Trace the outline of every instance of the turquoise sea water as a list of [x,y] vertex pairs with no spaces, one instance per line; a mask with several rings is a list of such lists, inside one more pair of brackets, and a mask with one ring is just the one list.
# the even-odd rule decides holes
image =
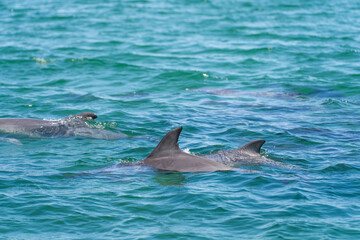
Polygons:
[[[40,1],[0,0],[0,118],[11,117],[54,119],[91,110],[100,116],[93,127],[122,132],[133,137],[112,141],[82,138],[48,139],[20,139],[23,146],[0,141],[0,239],[360,239],[360,2],[351,0],[327,1],[323,0],[307,1],[264,0],[252,1],[211,0],[201,1]],[[295,166],[291,169],[272,166],[244,166],[230,172],[198,173],[167,173],[152,171],[114,171],[110,173],[84,174],[88,171],[125,161],[144,159],[168,130],[179,126],[184,126],[179,143],[181,148],[196,154],[204,154],[224,149],[234,149],[249,141],[261,138],[266,140],[262,154],[271,159]]]

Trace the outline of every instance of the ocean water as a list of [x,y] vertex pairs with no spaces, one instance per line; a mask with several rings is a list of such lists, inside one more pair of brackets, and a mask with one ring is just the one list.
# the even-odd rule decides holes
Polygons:
[[[54,119],[86,111],[96,112],[99,117],[93,127],[122,132],[130,137],[113,141],[87,138],[19,139],[23,145],[0,141],[0,239],[360,239],[360,2],[352,0],[326,1],[245,0],[161,1],[149,0],[139,1],[0,0],[0,118],[10,117]],[[194,154],[213,153],[221,149],[234,149],[254,139],[266,139],[261,155],[292,166],[288,168],[276,166],[241,166],[231,172],[187,173],[124,170],[120,169],[105,173],[95,170],[125,161],[134,161],[144,159],[168,131],[179,126],[184,126],[179,142],[180,147]]]

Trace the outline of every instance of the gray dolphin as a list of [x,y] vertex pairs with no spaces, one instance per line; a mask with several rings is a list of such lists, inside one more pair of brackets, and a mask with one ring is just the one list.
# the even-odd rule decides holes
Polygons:
[[231,170],[231,167],[224,165],[224,164],[201,157],[192,155],[184,152],[180,149],[177,142],[180,134],[182,130],[182,127],[179,127],[168,132],[163,138],[154,150],[143,160],[144,164],[161,170],[177,171],[182,172],[203,172],[222,171]]
[[260,155],[261,148],[266,141],[262,139],[258,139],[250,142],[237,149],[233,150],[219,150],[217,153],[209,155],[203,155],[202,157],[218,162],[228,166],[235,167],[242,165],[264,165],[264,164],[280,166],[287,166],[286,164],[272,160]]
[[[84,112],[82,113],[65,117],[58,120],[23,119],[19,118],[8,118],[0,119],[0,133],[5,136],[36,137],[47,137],[51,138],[81,136],[93,138],[106,139],[110,139],[112,140],[121,138],[127,135],[122,133],[109,131],[100,129],[92,128],[87,124],[87,121],[97,119],[97,114],[90,112]],[[3,137],[0,140],[16,143]]]

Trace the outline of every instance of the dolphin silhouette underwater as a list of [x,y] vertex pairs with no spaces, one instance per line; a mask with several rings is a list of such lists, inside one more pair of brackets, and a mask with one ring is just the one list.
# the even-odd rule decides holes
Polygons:
[[162,139],[151,153],[144,159],[139,161],[128,163],[121,163],[97,169],[87,171],[86,173],[110,173],[117,172],[122,169],[126,171],[130,169],[135,170],[138,172],[146,171],[152,168],[154,169],[181,172],[203,172],[228,171],[240,165],[252,165],[267,164],[279,166],[286,164],[280,162],[274,161],[260,155],[260,150],[265,141],[261,139],[252,141],[237,149],[233,150],[221,150],[214,154],[197,156],[184,152],[179,148],[178,141],[180,134],[183,128],[179,127],[168,132]]
[[90,127],[87,121],[97,119],[97,114],[90,112],[84,112],[79,114],[67,116],[58,120],[49,120],[13,118],[6,118],[0,119],[0,134],[4,136],[0,138],[0,140],[10,142],[17,144],[22,144],[17,140],[9,137],[15,136],[16,137],[26,137],[39,138],[44,137],[48,138],[69,137],[79,136],[93,138],[113,140],[127,136],[125,134],[118,132],[114,132]]

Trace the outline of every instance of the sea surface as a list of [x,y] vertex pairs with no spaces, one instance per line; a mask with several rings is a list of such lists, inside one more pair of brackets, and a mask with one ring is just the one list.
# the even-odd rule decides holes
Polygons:
[[[19,144],[0,141],[0,239],[360,239],[360,2],[355,0],[316,0],[312,1],[262,0],[140,1],[0,0],[0,118],[18,118],[58,119],[68,115],[91,111],[99,115],[96,122],[89,123],[92,127],[127,134],[126,138],[111,140],[84,138],[19,138]],[[168,131],[179,126],[184,126],[179,142],[181,148],[193,154],[205,154],[237,148],[252,140],[266,139],[261,155],[290,166],[254,165],[240,166],[229,172],[183,173],[113,168],[113,172],[95,170],[116,164],[144,159]]]

